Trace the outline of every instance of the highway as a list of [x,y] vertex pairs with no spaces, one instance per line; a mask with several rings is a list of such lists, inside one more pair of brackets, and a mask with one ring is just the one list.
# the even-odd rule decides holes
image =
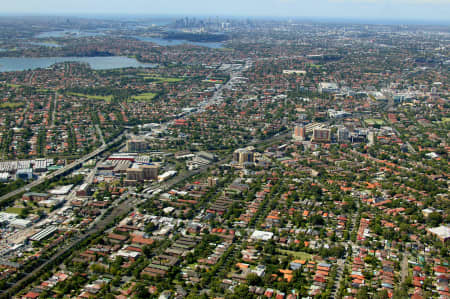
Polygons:
[[22,187],[0,197],[0,201],[6,200],[10,198],[18,195],[24,192],[28,191],[32,188],[41,184],[47,180],[52,179],[64,173],[73,169],[83,163],[89,160],[98,155],[107,149],[108,147],[121,140],[123,133],[115,139],[109,143],[102,146],[96,150],[80,158],[58,170],[48,175],[49,176],[42,177]]
[[98,134],[100,139],[102,143],[102,145],[105,145],[106,143],[103,136],[100,126],[97,124],[95,124],[95,126],[97,133]]

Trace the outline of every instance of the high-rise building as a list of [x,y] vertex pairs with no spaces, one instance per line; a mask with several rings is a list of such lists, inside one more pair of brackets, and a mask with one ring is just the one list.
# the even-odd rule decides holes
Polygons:
[[367,145],[371,146],[375,144],[375,138],[376,136],[374,132],[373,131],[369,131],[368,136],[368,140],[369,144]]
[[140,167],[144,170],[143,171],[144,180],[154,180],[158,179],[158,168],[160,168],[156,165],[143,165]]
[[293,139],[297,141],[304,141],[306,138],[306,130],[305,126],[301,125],[296,125],[294,128]]
[[234,151],[233,156],[233,160],[239,163],[239,164],[243,164],[247,162],[254,162],[254,153],[251,151],[247,149],[238,149]]
[[212,177],[208,177],[207,183],[208,181],[208,187],[215,187],[217,185],[218,179],[219,178]]
[[320,128],[315,128],[313,131],[313,141],[316,142],[326,142],[330,141],[331,137],[331,131],[330,129]]
[[126,179],[129,181],[136,181],[153,180],[157,180],[158,178],[158,168],[160,168],[156,165],[139,165],[134,167],[126,169]]
[[349,130],[345,127],[340,127],[337,132],[338,138],[338,142],[347,142],[349,140],[350,134]]
[[143,169],[139,168],[128,168],[126,172],[126,180],[129,181],[143,181],[144,179],[144,174]]
[[147,150],[148,148],[148,144],[145,140],[137,139],[132,139],[127,141],[127,151],[135,153],[139,152],[143,152]]

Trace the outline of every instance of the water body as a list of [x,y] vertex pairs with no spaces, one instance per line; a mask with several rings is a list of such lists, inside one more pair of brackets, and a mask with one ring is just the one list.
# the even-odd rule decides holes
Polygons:
[[171,46],[182,45],[186,44],[199,46],[217,49],[219,48],[223,48],[224,47],[223,43],[217,42],[194,42],[186,40],[170,40],[161,38],[153,37],[144,37],[134,36],[134,38],[135,38],[142,41],[155,43],[162,46]]
[[111,56],[109,57],[50,57],[34,58],[20,57],[16,58],[6,57],[0,57],[0,72],[19,71],[41,68],[46,68],[56,63],[69,62],[73,62],[88,63],[93,70],[104,70],[124,68],[134,67],[135,68],[141,67],[146,68],[153,68],[157,66],[156,64],[146,63],[142,63],[133,58],[121,56]]
[[91,37],[96,36],[103,35],[102,33],[98,32],[83,31],[77,30],[63,30],[59,31],[54,31],[44,32],[36,35],[35,37],[38,38],[54,38],[69,37],[73,37],[77,38],[82,37]]

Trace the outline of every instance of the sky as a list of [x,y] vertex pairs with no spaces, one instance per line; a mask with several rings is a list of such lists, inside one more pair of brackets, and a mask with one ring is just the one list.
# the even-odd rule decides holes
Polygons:
[[219,0],[87,0],[0,0],[0,14],[15,15],[110,15],[190,15],[217,16],[246,16],[269,17],[291,17],[314,18],[389,20],[413,20],[450,23],[450,0]]

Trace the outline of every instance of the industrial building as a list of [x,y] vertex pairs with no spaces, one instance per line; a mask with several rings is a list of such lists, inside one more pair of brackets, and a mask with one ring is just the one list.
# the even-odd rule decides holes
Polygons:
[[32,241],[36,241],[38,242],[48,237],[58,230],[56,226],[50,226],[46,228],[30,237],[31,242]]

